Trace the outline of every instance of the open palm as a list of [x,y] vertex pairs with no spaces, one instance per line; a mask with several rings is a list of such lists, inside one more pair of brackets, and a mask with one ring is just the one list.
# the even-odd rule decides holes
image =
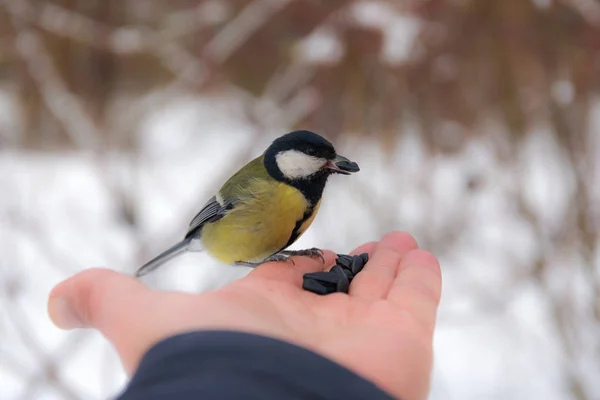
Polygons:
[[[51,293],[49,305],[50,314],[55,324],[64,328],[95,327],[115,346],[127,371],[132,374],[143,355],[153,344],[171,335],[195,329],[221,329],[245,331],[277,338],[308,348],[333,360],[374,382],[392,395],[406,400],[427,398],[432,360],[432,342],[436,313],[441,291],[441,276],[438,261],[429,253],[419,249],[411,235],[395,231],[383,237],[380,242],[364,244],[351,254],[369,252],[369,262],[351,283],[349,294],[337,293],[320,297],[301,288],[303,273],[321,271],[324,266],[320,260],[306,257],[294,257],[295,263],[271,263],[258,267],[246,276],[218,290],[200,294],[152,291],[133,278],[105,269],[87,270],[58,285]],[[325,252],[326,266],[333,265],[334,253]]]

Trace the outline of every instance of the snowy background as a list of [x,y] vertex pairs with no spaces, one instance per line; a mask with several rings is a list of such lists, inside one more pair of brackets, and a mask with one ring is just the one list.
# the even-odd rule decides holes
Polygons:
[[[0,3],[0,306],[0,399],[109,399],[122,389],[126,379],[113,349],[94,331],[63,332],[53,326],[46,314],[47,294],[56,283],[85,268],[103,266],[130,273],[180,237],[196,211],[231,173],[258,154],[276,137],[295,128],[310,129],[329,137],[341,153],[360,163],[361,173],[331,180],[316,222],[292,248],[321,247],[345,253],[392,230],[406,230],[441,260],[445,283],[435,339],[435,365],[431,400],[503,399],[600,400],[600,237],[600,98],[594,90],[600,87],[600,4],[595,1],[405,1],[219,1],[124,1],[59,1],[17,1]],[[151,286],[197,292],[240,278],[248,270],[218,265],[205,254],[186,254],[144,279]]]

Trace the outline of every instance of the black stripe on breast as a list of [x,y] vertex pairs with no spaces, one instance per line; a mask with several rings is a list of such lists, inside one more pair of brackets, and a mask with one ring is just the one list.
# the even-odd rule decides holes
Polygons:
[[302,224],[310,218],[314,212],[315,205],[311,205],[305,212],[302,218],[298,221],[296,223],[289,240],[284,247],[278,251],[281,251],[283,250],[295,242],[299,235],[299,231]]

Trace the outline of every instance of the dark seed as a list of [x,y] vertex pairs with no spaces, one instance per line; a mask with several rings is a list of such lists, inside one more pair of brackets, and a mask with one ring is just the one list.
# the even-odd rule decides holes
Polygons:
[[330,272],[336,275],[337,276],[345,275],[345,269],[338,265],[336,265],[331,268]]
[[305,276],[303,283],[303,289],[319,295],[324,295],[332,293],[335,289],[333,287],[329,287],[322,284],[312,279],[306,279],[306,277]]
[[338,276],[329,272],[313,272],[315,273],[310,273],[304,274],[304,279],[310,279],[314,280],[323,284],[327,284],[335,286],[337,284]]
[[369,257],[368,253],[362,253],[360,256],[364,263],[365,265],[368,261]]
[[351,257],[347,255],[338,255],[338,258],[336,259],[336,263],[341,266],[347,269],[350,269],[352,260],[352,257]]
[[355,256],[352,261],[351,270],[354,275],[358,274],[363,268],[365,263],[364,264],[363,260],[361,256]]
[[327,272],[317,272],[304,274],[303,281],[303,289],[319,295],[325,295],[336,292],[348,293],[350,283],[356,274],[357,274],[363,269],[369,258],[368,253],[352,256],[344,254],[338,254],[335,265]]
[[343,274],[345,275],[341,276],[337,284],[336,291],[339,292],[344,293],[348,293],[350,281],[347,275]]
[[345,270],[346,274],[346,275],[351,283],[354,278],[355,276],[355,274],[353,274],[351,270]]

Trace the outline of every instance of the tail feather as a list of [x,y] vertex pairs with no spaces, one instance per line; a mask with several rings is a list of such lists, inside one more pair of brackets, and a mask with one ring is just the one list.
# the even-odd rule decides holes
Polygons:
[[191,241],[190,239],[186,239],[176,244],[153,259],[145,264],[136,271],[135,274],[136,277],[140,277],[156,269],[168,261],[187,251]]

